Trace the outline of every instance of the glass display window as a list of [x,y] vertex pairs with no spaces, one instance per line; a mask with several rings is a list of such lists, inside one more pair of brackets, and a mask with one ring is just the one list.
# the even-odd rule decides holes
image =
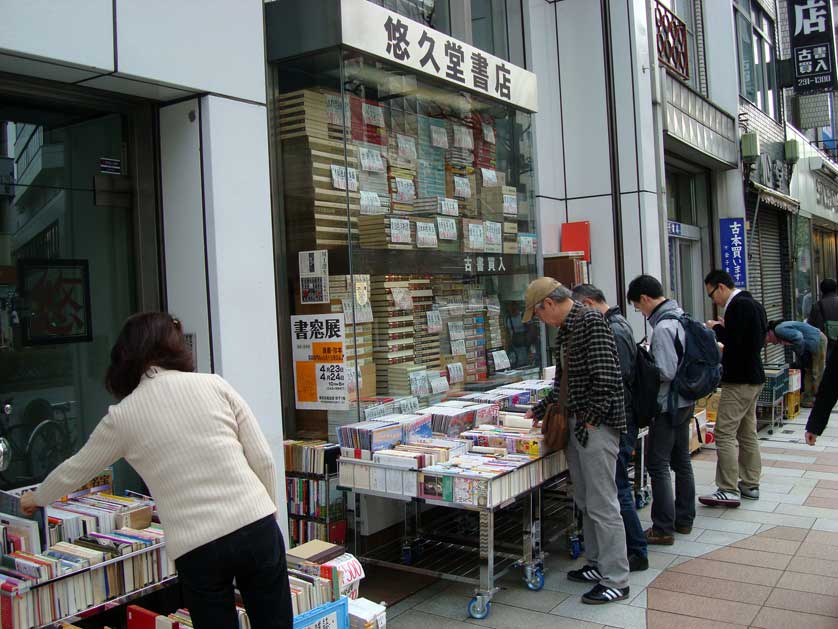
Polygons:
[[[281,230],[286,250],[288,326],[293,351],[284,368],[295,372],[293,414],[296,433],[334,439],[337,426],[394,412],[407,412],[456,396],[540,376],[541,362],[539,324],[522,322],[524,290],[537,275],[538,245],[533,190],[533,143],[530,112],[353,50],[339,48],[274,64],[273,129],[281,172]],[[330,338],[326,327],[341,331]]]

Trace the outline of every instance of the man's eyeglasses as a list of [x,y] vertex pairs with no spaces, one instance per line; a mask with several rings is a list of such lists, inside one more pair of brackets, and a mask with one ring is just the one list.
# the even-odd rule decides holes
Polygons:
[[720,285],[717,285],[712,291],[707,294],[708,298],[712,299],[715,293],[719,288]]

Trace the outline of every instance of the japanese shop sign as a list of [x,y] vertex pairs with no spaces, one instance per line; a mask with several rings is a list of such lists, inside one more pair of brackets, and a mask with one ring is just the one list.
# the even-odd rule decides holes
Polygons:
[[831,2],[827,0],[788,0],[789,30],[791,44],[792,60],[794,67],[794,89],[796,93],[801,94],[834,89],[836,85],[835,52],[835,42]]
[[339,314],[297,315],[291,317],[292,338],[296,408],[312,410],[346,410],[348,406],[348,394],[347,377],[344,356],[344,316]]
[[343,0],[341,4],[341,26],[343,43],[354,48],[403,65],[459,86],[534,112],[537,108],[536,75],[433,29],[369,2],[354,0]]
[[720,223],[720,238],[722,262],[723,269],[731,275],[737,288],[745,288],[747,284],[747,272],[745,234],[746,230],[744,218],[721,218]]

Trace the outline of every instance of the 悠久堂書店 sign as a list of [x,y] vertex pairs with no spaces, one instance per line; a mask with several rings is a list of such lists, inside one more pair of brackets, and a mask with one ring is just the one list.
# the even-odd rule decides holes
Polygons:
[[342,0],[341,5],[341,26],[343,43],[351,47],[409,67],[415,71],[430,75],[467,89],[533,112],[537,110],[537,95],[536,78],[534,74],[429,27],[369,2],[354,0]]
[[794,89],[796,93],[801,94],[831,90],[836,87],[835,50],[835,41],[831,0],[787,0],[792,61],[794,68]]

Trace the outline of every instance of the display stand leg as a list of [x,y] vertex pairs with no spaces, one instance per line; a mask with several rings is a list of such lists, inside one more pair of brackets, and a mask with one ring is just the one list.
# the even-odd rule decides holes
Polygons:
[[480,531],[479,538],[479,585],[475,595],[468,604],[468,613],[472,618],[481,619],[487,617],[491,608],[491,598],[495,592],[494,579],[494,513],[490,511],[480,511],[479,516]]
[[522,559],[524,571],[524,579],[527,586],[530,590],[537,591],[541,590],[544,584],[542,540],[541,530],[542,500],[542,491],[539,487],[537,490],[530,492],[524,512],[523,523],[524,528],[523,535],[524,542]]

